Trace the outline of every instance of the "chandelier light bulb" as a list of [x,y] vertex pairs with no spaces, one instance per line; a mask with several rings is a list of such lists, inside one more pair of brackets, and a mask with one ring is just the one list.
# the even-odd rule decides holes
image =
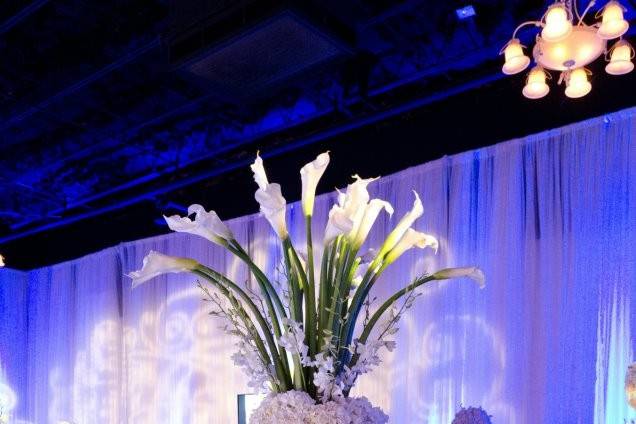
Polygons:
[[542,31],[541,32],[541,36],[545,41],[552,42],[557,42],[567,37],[572,32],[572,22],[568,11],[563,3],[558,2],[549,7],[549,8],[545,15],[545,23]]
[[612,0],[604,7],[602,14],[602,21],[597,33],[600,38],[605,39],[612,39],[617,38],[626,33],[629,28],[629,23],[625,20],[623,15],[624,9],[622,5],[616,1]]
[[539,66],[535,66],[529,73],[528,75],[526,84],[523,89],[522,92],[525,97],[531,99],[538,99],[543,97],[547,95],[550,89],[546,81],[547,75],[543,68]]
[[505,63],[502,68],[502,72],[507,75],[511,75],[519,73],[526,69],[530,62],[530,58],[524,55],[523,51],[523,47],[520,43],[519,39],[513,38],[506,46],[504,50]]
[[634,69],[634,65],[631,60],[634,56],[634,49],[626,40],[619,40],[612,48],[610,62],[607,64],[605,69],[608,74],[615,75],[621,75],[629,73]]
[[584,96],[588,94],[591,90],[591,84],[588,79],[587,69],[583,68],[577,68],[570,72],[568,76],[566,76],[566,88],[565,93],[567,97],[572,98],[579,98]]

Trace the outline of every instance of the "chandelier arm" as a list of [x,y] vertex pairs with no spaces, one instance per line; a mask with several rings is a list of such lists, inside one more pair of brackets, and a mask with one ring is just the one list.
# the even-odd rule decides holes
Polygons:
[[578,19],[579,19],[579,23],[580,23],[582,19],[580,13],[579,15],[578,6],[578,0],[573,0],[572,3],[574,16]]
[[513,39],[516,38],[517,32],[522,28],[529,25],[533,25],[537,27],[541,27],[545,25],[540,21],[527,21],[517,26],[517,27],[514,31],[512,37]]
[[596,2],[595,0],[591,0],[588,4],[582,15],[579,18],[577,25],[581,25],[583,21],[583,20],[591,8],[592,7],[596,4]]

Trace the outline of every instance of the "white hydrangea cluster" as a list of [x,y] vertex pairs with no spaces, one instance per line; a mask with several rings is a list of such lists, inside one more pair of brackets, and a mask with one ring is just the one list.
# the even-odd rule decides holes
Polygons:
[[237,350],[231,357],[235,365],[241,368],[245,374],[249,378],[248,382],[248,386],[259,392],[263,392],[267,390],[269,382],[275,381],[275,373],[272,365],[269,368],[264,365],[256,348],[248,341],[241,337],[236,345]]
[[250,419],[250,424],[322,424],[326,423],[335,424],[383,424],[388,422],[388,417],[379,407],[374,407],[365,397],[357,398],[342,398],[317,405],[306,392],[290,391],[280,394],[269,394],[253,414]]

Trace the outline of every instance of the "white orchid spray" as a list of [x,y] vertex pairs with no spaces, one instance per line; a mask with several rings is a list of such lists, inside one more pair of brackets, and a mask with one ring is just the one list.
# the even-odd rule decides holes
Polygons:
[[[259,286],[258,294],[247,290],[219,272],[190,259],[169,257],[152,251],[144,260],[142,269],[130,274],[134,287],[160,274],[189,271],[202,279],[200,286],[206,294],[221,310],[214,314],[226,320],[226,331],[238,337],[237,351],[233,356],[234,362],[249,374],[251,387],[266,388],[275,394],[294,390],[306,393],[316,401],[326,403],[334,399],[346,398],[359,375],[368,372],[379,364],[379,351],[396,347],[392,337],[397,330],[397,322],[417,298],[417,288],[431,281],[465,277],[474,280],[483,288],[484,274],[476,267],[448,268],[417,278],[396,292],[371,312],[370,292],[388,266],[397,261],[405,252],[415,248],[437,250],[439,246],[436,237],[415,230],[412,225],[425,212],[418,194],[414,192],[413,206],[399,221],[377,250],[360,251],[378,217],[384,212],[390,217],[394,214],[393,206],[384,200],[371,198],[367,188],[376,178],[363,179],[355,174],[353,182],[338,194],[337,202],[330,211],[324,232],[321,236],[322,252],[320,266],[315,265],[312,220],[316,189],[330,161],[328,151],[301,168],[302,192],[302,207],[306,230],[306,250],[301,254],[290,238],[286,221],[286,202],[279,184],[269,182],[262,159],[258,153],[251,167],[257,187],[255,195],[262,214],[268,221],[281,242],[287,287],[280,293],[267,276],[254,262],[229,229],[214,211],[207,211],[202,205],[192,205],[188,210],[188,217],[172,216],[164,218],[172,230],[202,237],[227,249],[245,263]],[[226,305],[222,307],[220,299],[225,299]]]

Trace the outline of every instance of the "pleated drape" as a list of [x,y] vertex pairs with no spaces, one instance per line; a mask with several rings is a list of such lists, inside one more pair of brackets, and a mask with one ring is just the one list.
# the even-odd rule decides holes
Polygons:
[[[482,405],[497,423],[619,423],[636,417],[625,401],[623,386],[627,365],[634,360],[636,313],[636,109],[630,109],[555,130],[448,157],[382,178],[370,186],[371,195],[391,201],[397,212],[392,220],[382,216],[367,240],[368,247],[377,247],[388,231],[413,202],[412,188],[420,194],[426,210],[415,228],[438,236],[440,253],[410,251],[381,279],[373,295],[381,299],[422,273],[446,266],[480,265],[488,278],[483,291],[467,280],[434,283],[424,289],[416,304],[402,320],[395,352],[385,354],[383,366],[361,379],[355,393],[367,396],[391,415],[393,423],[449,423],[460,405]],[[245,267],[218,247],[191,235],[170,234],[124,244],[80,259],[24,273],[0,269],[0,389],[15,394],[16,404],[12,411],[15,422],[44,423],[71,422],[79,424],[234,423],[237,419],[237,394],[248,392],[245,379],[230,360],[234,341],[220,330],[190,275],[162,276],[133,291],[124,273],[137,269],[150,248],[170,255],[190,256],[227,273],[236,281],[253,286]],[[281,258],[276,240],[266,221],[256,215],[230,220],[231,230],[269,274],[276,277]],[[322,231],[334,194],[318,197],[315,215],[315,232]],[[288,213],[290,231],[300,247],[303,243],[303,224],[298,203]],[[422,144],[413,149],[425,148],[428,136],[421,134]]]

